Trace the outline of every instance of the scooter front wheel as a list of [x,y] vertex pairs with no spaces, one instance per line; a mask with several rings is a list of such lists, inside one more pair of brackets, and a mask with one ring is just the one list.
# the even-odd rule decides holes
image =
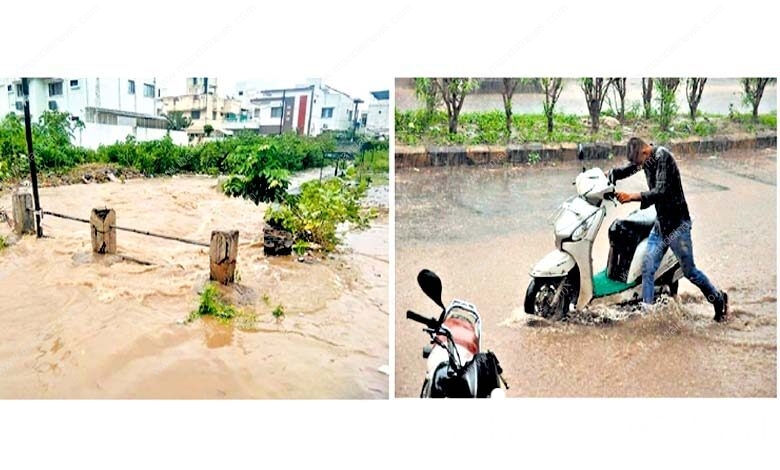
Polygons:
[[[526,293],[525,302],[525,309],[526,313],[535,315],[552,320],[562,320],[568,313],[570,304],[574,294],[572,286],[568,276],[561,278],[536,278],[531,280]],[[556,298],[556,291],[558,294]]]

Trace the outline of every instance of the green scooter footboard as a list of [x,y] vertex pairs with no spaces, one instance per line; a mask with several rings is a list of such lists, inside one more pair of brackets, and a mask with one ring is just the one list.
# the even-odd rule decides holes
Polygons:
[[637,286],[639,281],[630,284],[610,279],[607,275],[606,268],[604,270],[596,274],[593,278],[593,298],[603,297],[615,294]]

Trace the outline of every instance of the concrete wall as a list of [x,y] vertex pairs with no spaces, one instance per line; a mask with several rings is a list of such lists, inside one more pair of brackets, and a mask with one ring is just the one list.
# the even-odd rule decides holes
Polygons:
[[370,132],[375,132],[383,134],[389,134],[390,110],[389,101],[377,101],[369,105],[366,126],[366,130]]
[[[554,144],[526,144],[502,146],[498,145],[454,146],[395,146],[395,167],[399,169],[434,166],[525,164],[538,157],[539,162],[555,162],[578,161],[578,146],[572,143]],[[702,138],[692,138],[674,141],[666,146],[675,154],[680,156],[693,155],[708,155],[735,150],[747,150],[777,147],[777,133],[765,133],[757,135],[737,135]],[[597,160],[606,159],[611,155],[623,162],[625,155],[625,144],[596,143],[583,145],[586,160]]]
[[[152,129],[122,125],[111,125],[91,123],[86,123],[84,129],[76,132],[73,139],[73,144],[88,148],[96,149],[101,145],[109,145],[113,143],[124,141],[128,135],[134,135],[137,141],[147,141],[163,139],[168,132],[163,129]],[[182,131],[170,131],[170,135],[174,143],[181,145],[185,145],[189,142],[186,132]]]

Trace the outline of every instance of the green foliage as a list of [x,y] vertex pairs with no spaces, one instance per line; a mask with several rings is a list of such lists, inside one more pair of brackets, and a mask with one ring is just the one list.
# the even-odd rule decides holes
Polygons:
[[760,125],[766,127],[770,129],[777,129],[777,115],[776,111],[769,114],[759,115],[758,119]]
[[661,79],[655,79],[655,87],[658,92],[655,98],[658,106],[658,113],[657,118],[661,131],[668,131],[678,111],[678,106],[676,100],[676,91],[680,81],[680,78],[663,78]]
[[541,160],[540,154],[535,152],[529,154],[528,159],[528,163],[532,165],[534,165],[538,164]]
[[[180,173],[231,174],[240,175],[241,185],[234,181],[232,185],[238,195],[263,195],[268,187],[271,191],[270,200],[278,199],[286,187],[282,170],[297,171],[322,165],[324,153],[335,149],[334,136],[322,135],[314,138],[290,133],[282,135],[258,135],[254,133],[240,133],[233,137],[191,146],[177,146],[169,135],[154,141],[139,142],[132,136],[110,145],[102,145],[95,151],[72,145],[75,133],[85,125],[79,121],[74,121],[67,113],[45,112],[33,127],[34,149],[38,166],[42,171],[65,172],[77,165],[96,162],[135,168],[146,176],[171,175]],[[20,178],[29,172],[23,121],[13,113],[0,120],[0,179]]]
[[293,252],[300,256],[304,255],[311,247],[311,243],[299,239],[294,242],[292,248]]
[[758,120],[758,110],[766,85],[777,82],[777,80],[774,76],[770,78],[744,78],[740,80],[743,87],[742,102],[752,108],[752,114],[754,122]]
[[3,237],[5,236],[0,235],[0,252],[2,252],[8,245],[6,239]]
[[442,102],[442,97],[441,92],[435,81],[437,79],[427,78],[415,78],[414,80],[416,97],[423,102],[425,106],[423,116],[425,121],[430,120]]
[[348,221],[360,229],[366,228],[371,219],[377,215],[373,209],[367,210],[361,207],[360,202],[368,187],[365,181],[356,184],[339,178],[333,178],[321,182],[317,180],[309,181],[302,185],[300,194],[287,197],[285,201],[266,210],[265,219],[268,223],[282,228],[292,233],[296,242],[316,243],[326,251],[333,251],[341,240],[337,232],[337,225]]
[[179,111],[174,111],[164,116],[166,117],[168,130],[182,130],[187,128],[192,124],[192,120]]
[[206,136],[209,137],[210,137],[214,130],[214,127],[210,124],[205,124],[203,128],[203,130]]
[[626,111],[625,116],[626,120],[630,121],[634,121],[639,119],[643,117],[644,111],[640,102],[633,101],[635,102],[631,102]]
[[198,308],[189,315],[188,321],[194,320],[204,315],[209,315],[220,321],[226,322],[238,316],[241,312],[233,306],[225,303],[215,283],[211,282],[205,288],[201,294]]
[[278,167],[279,161],[275,159],[273,153],[279,150],[271,145],[267,145],[256,148],[243,148],[229,157],[234,159],[230,165],[235,167],[236,174],[229,176],[222,188],[225,194],[235,197],[241,197],[251,200],[255,203],[279,201],[285,196],[290,183],[289,178],[289,172],[285,169]]
[[285,310],[282,304],[278,304],[273,310],[272,313],[273,317],[277,320],[282,320],[285,316]]

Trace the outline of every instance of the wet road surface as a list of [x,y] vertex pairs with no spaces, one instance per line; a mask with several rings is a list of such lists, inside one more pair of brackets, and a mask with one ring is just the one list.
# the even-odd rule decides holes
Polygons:
[[[396,180],[396,397],[417,397],[426,367],[420,353],[428,338],[415,323],[404,319],[406,309],[434,315],[437,307],[416,287],[416,273],[423,268],[432,269],[443,278],[445,303],[454,297],[474,302],[483,317],[483,346],[497,353],[511,388],[507,396],[776,396],[776,150],[703,157],[677,157],[693,222],[692,234],[696,263],[718,287],[729,291],[733,319],[725,325],[712,322],[713,309],[690,281],[680,280],[680,295],[653,316],[627,316],[613,306],[619,295],[594,303],[589,314],[580,316],[565,324],[536,321],[521,310],[531,266],[554,247],[550,216],[562,201],[575,193],[572,183],[581,166],[573,164],[555,167],[461,168],[398,171]],[[614,218],[638,208],[636,203],[611,208],[593,249],[595,271],[605,267],[608,250],[607,228]],[[618,183],[618,190],[639,191],[647,188],[642,172]],[[623,164],[622,160],[593,164],[606,168]]]

